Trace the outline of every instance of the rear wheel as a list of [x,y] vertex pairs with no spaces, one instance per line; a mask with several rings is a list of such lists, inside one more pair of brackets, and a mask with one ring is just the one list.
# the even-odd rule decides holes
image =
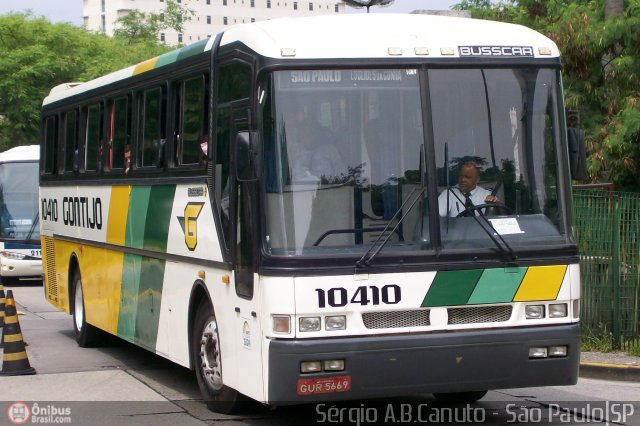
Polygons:
[[486,395],[488,391],[472,391],[468,392],[441,393],[433,394],[435,398],[439,401],[447,403],[470,403],[478,401]]
[[73,302],[72,309],[75,338],[80,347],[94,347],[99,341],[100,334],[98,329],[86,322],[84,295],[80,271],[76,268],[73,281]]
[[207,302],[202,302],[197,310],[193,325],[192,338],[192,357],[199,387],[209,409],[222,413],[230,413],[249,408],[249,399],[235,390],[225,385],[221,360],[220,336],[216,319],[211,305]]

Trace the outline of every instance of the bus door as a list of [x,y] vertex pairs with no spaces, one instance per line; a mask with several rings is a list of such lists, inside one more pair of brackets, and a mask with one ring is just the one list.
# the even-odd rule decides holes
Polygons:
[[[257,234],[256,221],[257,182],[254,173],[245,169],[252,166],[255,171],[255,164],[247,164],[246,159],[255,158],[248,150],[250,142],[257,142],[249,136],[250,124],[250,104],[244,102],[233,105],[231,112],[231,138],[235,178],[234,193],[231,199],[235,201],[234,226],[232,237],[232,256],[234,267],[234,284],[237,297],[235,304],[236,318],[236,328],[241,334],[237,351],[237,361],[243,376],[259,378],[262,374],[261,368],[260,325],[258,318],[259,297],[254,290],[256,266],[255,239]],[[260,381],[255,379],[254,384],[240,386],[243,392],[258,397],[261,390]]]

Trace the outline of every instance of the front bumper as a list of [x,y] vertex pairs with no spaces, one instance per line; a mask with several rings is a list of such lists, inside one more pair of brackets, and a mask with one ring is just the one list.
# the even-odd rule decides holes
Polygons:
[[[405,396],[428,393],[457,392],[557,385],[571,385],[577,383],[580,352],[580,327],[578,323],[569,325],[502,329],[488,329],[460,332],[324,339],[273,340],[269,347],[268,404],[279,405],[349,399]],[[345,392],[307,395],[297,395],[298,379],[308,379],[351,375],[351,389]],[[345,371],[330,373],[300,374],[300,361],[345,359]],[[529,347],[568,345],[567,356],[561,358],[529,359]]]

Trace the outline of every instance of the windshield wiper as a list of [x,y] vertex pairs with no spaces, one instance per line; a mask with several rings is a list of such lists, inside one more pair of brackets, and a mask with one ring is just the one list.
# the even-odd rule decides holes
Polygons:
[[[479,216],[475,215],[474,209],[467,209],[471,211],[471,215],[496,246],[504,257],[505,262],[508,264],[513,264],[517,263],[517,257],[512,249],[497,230],[495,228],[491,222],[484,214],[481,207],[477,209]],[[491,229],[487,229],[480,220],[479,217],[483,219],[484,223]],[[454,192],[454,196],[458,197]],[[498,238],[495,238],[494,233]]]
[[35,219],[33,219],[31,227],[27,235],[26,239],[27,241],[31,240],[32,235],[35,230],[36,225],[39,223],[39,213],[37,210],[34,218]]
[[[356,263],[356,268],[362,268],[369,265],[384,247],[415,205],[425,192],[425,187],[423,184],[420,189],[415,188],[394,214],[376,240],[369,249]],[[393,229],[387,233],[394,219],[402,212],[404,207],[411,199],[411,203],[404,214],[399,219]],[[385,236],[384,240],[379,244],[375,250],[376,246],[380,241],[383,236]]]

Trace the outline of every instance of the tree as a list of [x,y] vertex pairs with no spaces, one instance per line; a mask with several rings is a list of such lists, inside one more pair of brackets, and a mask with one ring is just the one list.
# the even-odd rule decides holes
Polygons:
[[543,33],[556,42],[562,53],[563,79],[567,108],[580,111],[581,127],[585,130],[588,152],[589,181],[594,182],[613,182],[618,189],[640,191],[640,93],[640,21],[640,0],[627,0],[620,14],[621,0],[517,0],[493,5],[490,9],[471,9],[473,17],[491,19],[524,25]]
[[344,3],[348,6],[356,8],[361,8],[366,7],[368,14],[371,6],[380,6],[384,7],[394,3],[395,0],[343,0],[343,4]]
[[114,37],[124,39],[130,44],[142,43],[157,40],[160,32],[167,29],[173,29],[178,33],[182,33],[184,29],[184,23],[190,20],[195,13],[194,11],[186,7],[180,5],[174,0],[166,0],[166,5],[164,11],[157,13],[155,12],[145,13],[138,10],[134,10],[128,14],[117,19],[115,23]]
[[167,47],[156,42],[132,46],[100,34],[95,34],[69,24],[53,24],[42,18],[37,18],[30,14],[10,14],[0,16],[0,97],[0,151],[19,145],[39,143],[40,111],[43,99],[48,95],[52,87],[66,82],[86,81],[168,51]]

